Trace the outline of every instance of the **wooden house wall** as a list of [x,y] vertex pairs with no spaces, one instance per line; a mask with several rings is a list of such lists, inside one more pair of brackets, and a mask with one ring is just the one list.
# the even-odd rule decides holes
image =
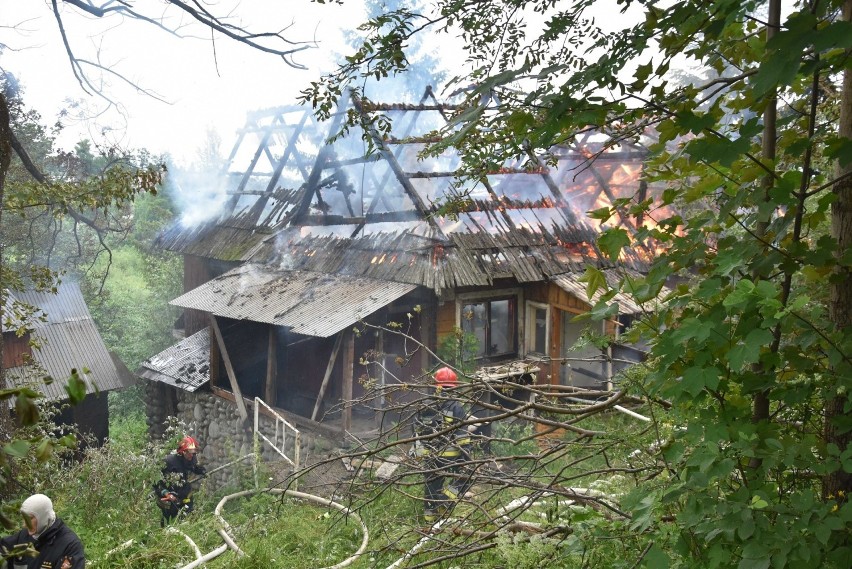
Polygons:
[[[280,355],[279,359],[276,398],[277,405],[286,410],[310,418],[335,344],[336,337],[319,338],[289,334],[287,340],[289,345],[279,351]],[[344,342],[333,366],[320,410],[320,416],[332,406],[337,403],[341,396],[341,383]]]
[[456,326],[456,304],[455,300],[446,300],[438,303],[436,309],[435,325],[438,344],[440,345],[441,340],[448,335],[452,334]]
[[[219,317],[217,322],[221,331],[227,352],[243,396],[252,399],[256,396],[264,397],[267,356],[268,325],[247,321],[240,321]],[[219,351],[219,374],[217,385],[227,385],[227,389],[231,390],[229,380],[225,371],[223,356]]]
[[[580,299],[553,283],[536,283],[527,290],[527,299],[549,305],[551,309],[550,316],[550,330],[549,347],[550,365],[544,366],[548,372],[544,374],[545,368],[539,375],[539,383],[559,384],[560,379],[562,326],[564,312],[575,315],[587,312],[592,308],[590,304]],[[616,321],[607,321],[605,329],[607,334],[614,334],[616,327]]]
[[[550,362],[541,364],[536,383],[545,383],[558,384],[560,379],[562,326],[564,313],[577,314],[588,312],[592,306],[553,283],[533,283],[524,287],[522,299],[519,299],[519,352],[524,353],[523,340],[525,336],[526,317],[526,300],[548,305],[550,309],[550,332],[548,342]],[[444,337],[451,334],[456,326],[456,300],[446,300],[437,304],[435,322],[438,346]],[[606,323],[606,333],[614,334],[617,323],[613,320]]]
[[84,445],[87,441],[90,436],[96,446],[102,445],[109,436],[108,392],[103,392],[88,394],[80,403],[72,406],[67,406],[56,416],[55,421],[59,424],[75,425],[79,430],[87,436],[83,438]]
[[24,365],[26,356],[32,356],[32,349],[29,344],[30,338],[30,334],[19,337],[13,332],[5,332],[3,335],[3,368],[7,369]]
[[[233,268],[238,263],[230,263],[184,254],[183,293],[188,292]],[[207,312],[191,309],[184,309],[184,318],[185,336],[189,336],[210,325]]]
[[[183,292],[187,292],[210,280],[211,277],[207,268],[206,260],[200,257],[196,257],[191,255],[184,255]],[[184,314],[185,334],[187,337],[208,326],[208,318],[206,312],[190,309],[185,309]]]

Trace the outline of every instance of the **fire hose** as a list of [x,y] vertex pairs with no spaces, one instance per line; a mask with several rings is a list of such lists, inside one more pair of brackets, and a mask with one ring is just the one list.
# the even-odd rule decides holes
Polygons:
[[[166,532],[182,535],[195,553],[196,559],[179,569],[194,569],[217,557],[229,549],[233,550],[237,555],[241,556],[245,554],[235,542],[231,532],[231,527],[222,515],[222,509],[229,500],[262,492],[279,495],[283,494],[295,498],[309,501],[334,508],[346,515],[354,517],[361,526],[363,537],[359,549],[351,556],[339,563],[322,569],[341,569],[348,566],[360,557],[366,549],[369,539],[369,533],[366,525],[357,513],[353,512],[346,506],[319,496],[296,491],[274,488],[264,488],[244,491],[227,495],[222,498],[215,509],[214,514],[220,526],[217,531],[226,543],[203,555],[195,542],[185,533],[171,526],[166,528]],[[189,483],[195,483],[218,471],[254,456],[250,454],[211,470],[189,481]],[[135,542],[131,539],[107,552],[104,557],[128,548]],[[89,565],[95,565],[94,561]]]

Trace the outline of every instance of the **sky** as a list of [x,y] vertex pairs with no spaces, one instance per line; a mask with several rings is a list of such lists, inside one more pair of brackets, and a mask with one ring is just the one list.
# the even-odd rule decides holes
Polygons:
[[[6,46],[0,54],[0,67],[14,74],[23,87],[25,103],[40,112],[45,122],[52,125],[64,109],[72,111],[63,117],[65,128],[58,141],[67,149],[80,139],[104,140],[128,148],[145,148],[155,153],[168,153],[181,162],[191,161],[204,143],[209,129],[216,129],[226,153],[250,110],[293,104],[301,90],[331,68],[337,54],[347,51],[341,25],[349,27],[366,19],[360,1],[347,1],[342,5],[320,5],[304,0],[215,0],[206,4],[217,14],[231,13],[253,31],[275,31],[290,26],[283,33],[288,39],[305,42],[312,47],[293,56],[294,60],[310,69],[300,70],[285,65],[276,55],[264,54],[220,36],[211,43],[210,30],[201,27],[172,7],[164,13],[169,27],[181,27],[181,34],[204,36],[177,38],[149,24],[118,17],[103,18],[83,17],[77,8],[60,6],[69,40],[76,57],[101,61],[141,87],[156,92],[161,100],[147,96],[119,78],[105,76],[105,92],[121,105],[101,115],[105,102],[87,95],[76,81],[62,42],[58,26],[48,0],[0,0],[0,44]],[[133,3],[137,8],[161,10],[165,3],[148,1]],[[78,121],[72,115],[83,113],[90,120]],[[100,81],[98,72],[90,76]]]
[[[167,153],[184,165],[196,159],[212,128],[220,136],[223,152],[227,155],[249,111],[297,103],[299,92],[332,68],[341,53],[351,52],[343,33],[367,19],[362,0],[343,0],[343,4],[320,4],[306,0],[206,0],[201,3],[217,15],[228,14],[253,32],[281,30],[289,40],[305,42],[312,47],[293,56],[307,71],[287,66],[277,56],[266,54],[218,35],[212,42],[210,31],[176,9],[159,0],[145,0],[132,3],[137,10],[156,10],[145,15],[165,18],[165,25],[188,37],[178,38],[150,24],[119,17],[100,18],[84,15],[78,9],[59,2],[72,52],[80,59],[98,60],[140,87],[156,93],[157,98],[146,95],[121,79],[93,71],[89,77],[106,81],[103,91],[119,104],[103,113],[104,101],[86,94],[76,81],[49,0],[0,0],[0,68],[15,75],[24,88],[24,102],[41,113],[45,123],[52,125],[65,109],[62,121],[65,127],[57,142],[66,150],[82,139],[129,148],[144,148],[155,154]],[[445,34],[438,39],[426,39],[427,46],[434,45],[438,56],[453,75],[459,73],[461,41]],[[594,6],[599,25],[619,25],[615,0],[602,0]],[[531,13],[527,16],[528,28],[539,26]]]

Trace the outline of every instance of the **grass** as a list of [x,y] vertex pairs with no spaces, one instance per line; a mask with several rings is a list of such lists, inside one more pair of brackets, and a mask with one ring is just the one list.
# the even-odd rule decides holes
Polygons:
[[[54,497],[56,511],[83,539],[91,567],[150,569],[172,568],[194,561],[193,551],[182,535],[160,529],[160,512],[150,495],[151,486],[160,476],[159,470],[168,445],[149,443],[143,415],[128,398],[111,401],[121,412],[113,413],[112,440],[106,447],[90,450],[83,461],[59,467],[49,462],[39,474],[39,489]],[[360,523],[335,509],[300,500],[268,494],[259,494],[229,500],[222,514],[232,528],[234,540],[247,555],[240,557],[230,550],[205,565],[212,568],[317,567],[336,565],[356,552],[362,539]],[[569,539],[517,543],[510,537],[499,538],[497,546],[470,557],[442,562],[436,567],[502,567],[572,566],[607,522],[587,509],[559,507],[554,499],[520,517],[526,521],[569,524],[577,530]],[[371,533],[367,552],[349,567],[359,569],[388,566],[407,552],[427,529],[421,519],[422,504],[416,497],[423,483],[412,473],[406,485],[354,489],[353,502],[364,506],[358,511]],[[608,462],[604,449],[621,456],[643,442],[638,439],[622,444],[612,438],[553,457],[544,470],[570,479],[570,486],[598,487],[605,492],[621,493],[632,485],[630,479],[589,475],[589,469],[605,468]],[[223,544],[213,512],[223,495],[250,488],[254,477],[245,478],[244,485],[213,494],[203,485],[196,495],[196,512],[173,526],[190,537],[205,554]],[[493,511],[526,492],[520,489],[490,490],[488,486],[476,488],[484,510],[462,504],[454,514],[469,517],[468,525],[485,518],[485,510]],[[413,562],[447,554],[448,546],[471,538],[447,531]],[[494,450],[502,454],[533,454],[540,449],[532,440],[516,446],[509,442],[494,444]],[[602,419],[598,426],[620,434],[636,426],[619,416]],[[520,459],[516,464],[522,474],[533,461]],[[508,431],[500,435],[518,439],[529,433]],[[576,462],[584,453],[590,455],[587,460]],[[545,565],[536,565],[543,559],[549,560]]]

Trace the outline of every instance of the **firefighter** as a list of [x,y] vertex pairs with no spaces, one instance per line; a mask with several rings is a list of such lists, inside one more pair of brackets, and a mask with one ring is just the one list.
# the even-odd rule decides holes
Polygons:
[[185,436],[180,442],[176,450],[166,456],[162,470],[162,478],[155,486],[155,491],[162,514],[161,525],[165,526],[181,513],[188,514],[193,510],[193,481],[188,480],[191,473],[200,476],[205,475],[206,469],[198,463],[197,455],[199,448],[199,442],[191,436]]
[[83,569],[85,565],[84,547],[77,535],[55,514],[51,499],[43,494],[33,494],[22,503],[20,510],[25,527],[17,533],[0,539],[0,555],[9,557],[9,567],[15,569]]
[[466,411],[459,401],[448,397],[443,393],[459,385],[456,372],[446,366],[436,371],[434,378],[435,382],[434,395],[425,407],[418,414],[415,421],[415,433],[418,438],[415,453],[425,458],[425,504],[424,519],[428,522],[434,522],[440,514],[449,511],[457,500],[464,496],[470,485],[470,478],[462,475],[462,464],[470,458],[469,451],[472,433],[479,427],[475,424],[461,426],[461,422],[477,419]]

